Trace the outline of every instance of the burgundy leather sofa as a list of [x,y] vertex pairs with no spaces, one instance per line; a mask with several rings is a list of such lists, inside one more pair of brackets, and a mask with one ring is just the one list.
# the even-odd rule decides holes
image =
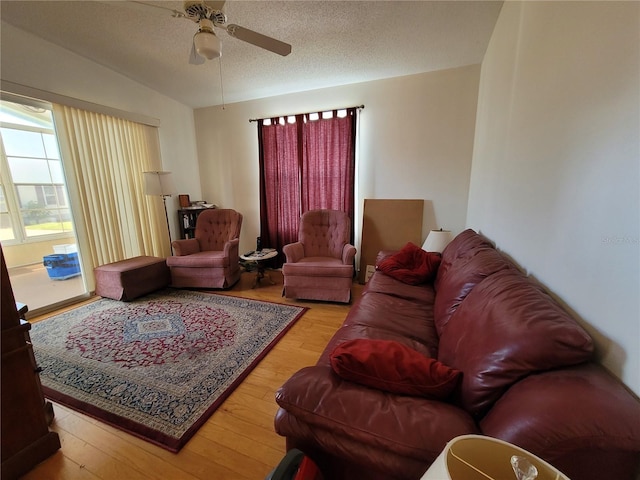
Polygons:
[[[286,437],[287,449],[298,448],[311,457],[320,467],[326,479],[419,479],[452,437],[465,434],[482,434],[511,442],[541,457],[574,480],[635,480],[640,464],[640,402],[622,383],[594,361],[592,338],[540,285],[526,275],[483,236],[466,229],[445,248],[434,283],[410,286],[376,270],[360,299],[355,302],[342,327],[335,333],[316,365],[307,367],[294,374],[278,391],[275,398],[280,407],[275,419],[276,432]],[[342,379],[331,369],[330,358],[335,346],[357,338],[395,340],[462,372],[462,380],[447,401],[392,393]]]

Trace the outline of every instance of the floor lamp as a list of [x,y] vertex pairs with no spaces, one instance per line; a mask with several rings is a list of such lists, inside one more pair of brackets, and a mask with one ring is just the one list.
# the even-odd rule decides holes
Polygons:
[[143,172],[144,182],[144,194],[149,195],[162,196],[163,200],[167,228],[171,252],[173,252],[171,244],[171,237],[166,202],[166,198],[176,193],[171,172],[157,171],[149,171],[147,172]]

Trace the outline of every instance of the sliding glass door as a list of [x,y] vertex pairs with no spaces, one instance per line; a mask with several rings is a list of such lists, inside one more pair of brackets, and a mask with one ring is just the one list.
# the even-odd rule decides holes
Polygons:
[[68,194],[51,112],[49,105],[29,100],[21,101],[0,100],[0,238],[16,300],[27,305],[30,311],[43,311],[87,293],[80,266],[79,255]]

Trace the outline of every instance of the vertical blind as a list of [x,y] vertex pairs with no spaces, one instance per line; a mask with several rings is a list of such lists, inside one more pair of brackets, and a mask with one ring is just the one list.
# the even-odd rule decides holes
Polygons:
[[53,108],[59,142],[61,147],[70,194],[79,208],[75,210],[76,224],[80,241],[88,248],[83,254],[90,257],[90,268],[139,255],[169,256],[170,252],[169,242],[165,234],[166,222],[160,197],[143,195],[142,171],[160,170],[159,142],[157,128],[110,116],[66,106],[54,104]]

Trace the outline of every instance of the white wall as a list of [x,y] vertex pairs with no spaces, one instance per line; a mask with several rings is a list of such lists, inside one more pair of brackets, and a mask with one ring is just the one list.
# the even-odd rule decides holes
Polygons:
[[431,228],[444,227],[458,233],[465,225],[480,67],[476,65],[460,68],[293,94],[228,105],[225,110],[215,107],[196,110],[195,117],[203,195],[207,201],[243,212],[244,218],[241,240],[241,252],[254,248],[259,231],[259,196],[257,123],[249,123],[249,119],[338,108],[365,104],[360,113],[358,152],[356,229],[360,230],[362,222],[361,211],[364,198],[426,199],[423,225],[423,240]]
[[468,210],[468,226],[479,229],[558,296],[572,310],[596,339],[598,354],[604,365],[640,394],[640,137],[640,79],[639,30],[640,4],[636,2],[505,2],[482,66],[477,121]]
[[[180,192],[190,194],[192,198],[201,196],[193,114],[192,109],[135,82],[115,72],[12,26],[2,22],[1,33],[0,75],[2,80],[126,111],[145,115],[160,120],[159,135],[163,168],[174,173],[175,183]],[[177,197],[172,197],[167,202],[173,240],[178,237],[177,214],[173,213],[178,209]]]

